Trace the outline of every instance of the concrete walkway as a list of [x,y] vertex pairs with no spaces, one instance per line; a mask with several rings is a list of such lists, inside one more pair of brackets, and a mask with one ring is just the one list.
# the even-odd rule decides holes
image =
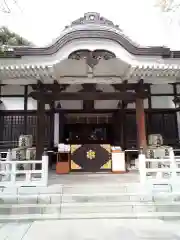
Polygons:
[[176,240],[180,239],[180,222],[164,222],[160,220],[153,220],[153,222],[150,220],[110,220],[102,219],[100,220],[95,219],[91,220],[59,220],[55,221],[51,220],[47,221],[40,221],[21,223],[14,223],[2,224],[0,227],[0,240],[40,240],[38,239],[46,240],[57,240],[61,239],[66,240],[110,240],[117,240],[121,239],[126,240],[152,240]]

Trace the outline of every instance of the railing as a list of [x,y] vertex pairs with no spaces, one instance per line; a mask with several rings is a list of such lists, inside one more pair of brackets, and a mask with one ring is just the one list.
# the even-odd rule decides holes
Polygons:
[[18,147],[18,141],[0,141],[0,149],[3,149],[14,148]]
[[[19,141],[17,140],[15,141],[0,141],[0,150],[4,150],[2,151],[6,150],[19,147]],[[45,148],[49,147],[49,145],[48,141],[45,140],[44,142],[44,146]],[[33,146],[36,146],[36,140],[33,140]]]
[[[48,182],[48,156],[42,156],[42,160],[27,160],[21,161],[11,160],[2,161],[5,159],[0,159],[0,187],[8,187],[35,186],[47,186]],[[39,165],[38,167],[41,170],[37,170],[37,163]]]
[[165,157],[161,159],[153,159],[145,158],[147,157],[143,154],[139,154],[139,166],[140,182],[143,184],[159,185],[162,185],[167,184],[173,186],[177,185],[180,180],[180,157],[178,156],[174,156],[174,152],[172,150],[169,157]]

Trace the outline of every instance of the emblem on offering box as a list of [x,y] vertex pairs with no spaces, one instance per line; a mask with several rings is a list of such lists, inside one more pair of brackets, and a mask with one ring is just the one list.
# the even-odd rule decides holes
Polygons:
[[96,155],[95,151],[89,150],[87,153],[87,158],[91,160],[95,159]]

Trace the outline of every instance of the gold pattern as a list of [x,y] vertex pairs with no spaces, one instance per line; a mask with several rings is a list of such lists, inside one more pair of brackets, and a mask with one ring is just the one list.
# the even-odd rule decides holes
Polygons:
[[72,154],[79,148],[83,145],[72,145],[70,146],[71,150],[70,148],[71,154]]
[[82,168],[78,165],[72,160],[71,161],[71,169],[80,169]]
[[110,160],[104,164],[101,168],[102,169],[111,169],[111,162],[113,161]]
[[107,144],[101,144],[100,146],[106,150],[107,152],[111,153],[111,145]]
[[87,158],[91,160],[95,159],[96,155],[95,151],[89,150],[87,153]]

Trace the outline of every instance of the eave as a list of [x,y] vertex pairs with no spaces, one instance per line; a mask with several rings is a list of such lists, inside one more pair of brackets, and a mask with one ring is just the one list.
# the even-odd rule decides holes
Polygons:
[[29,56],[43,56],[55,54],[57,52],[70,41],[77,40],[89,38],[99,39],[99,38],[116,42],[130,53],[137,56],[160,56],[164,58],[179,58],[180,56],[180,51],[175,52],[171,52],[169,48],[159,46],[151,47],[139,47],[134,45],[126,38],[122,35],[116,32],[107,30],[75,30],[65,34],[61,37],[52,45],[48,47],[41,48],[27,47],[16,47],[14,48],[14,52],[10,53],[8,53],[8,57],[12,57],[12,58],[16,57]]
[[[36,83],[39,79],[44,83],[53,83],[55,80],[63,84],[69,84],[73,83],[77,84],[88,83],[113,84],[120,83],[125,80],[137,82],[138,80],[142,78],[146,80],[150,79],[155,82],[159,83],[168,82],[176,82],[180,77],[180,65],[174,64],[152,64],[130,65],[127,69],[126,67],[126,72],[122,71],[123,74],[116,74],[111,71],[109,75],[104,73],[96,75],[96,72],[92,72],[92,74],[81,72],[71,73],[71,69],[73,69],[73,61],[71,61],[68,70],[69,68],[68,76],[66,72],[63,73],[63,67],[58,73],[56,69],[56,64],[48,65],[43,64],[35,65],[18,65],[0,66],[0,74],[1,84],[16,84],[20,78],[23,81],[22,84],[31,84]],[[79,61],[74,60],[76,64]],[[151,81],[146,81],[151,84]]]

